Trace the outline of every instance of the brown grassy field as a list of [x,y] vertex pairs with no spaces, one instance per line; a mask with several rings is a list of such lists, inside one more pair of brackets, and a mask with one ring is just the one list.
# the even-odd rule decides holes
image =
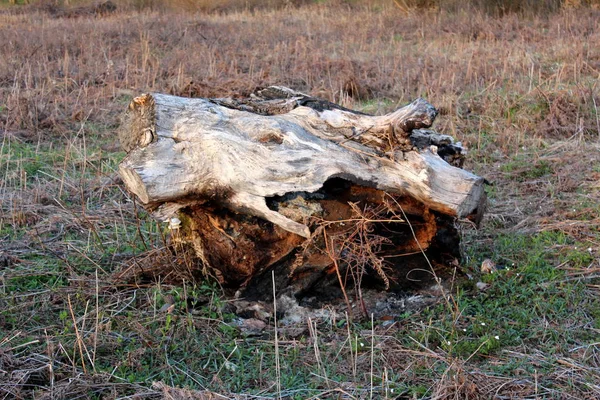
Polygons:
[[[105,16],[80,9],[67,12],[36,6],[1,9],[0,22],[0,399],[135,399],[284,398],[354,399],[370,398],[429,399],[600,398],[600,232],[600,11],[590,8],[566,8],[545,16],[510,14],[499,16],[476,11],[416,10],[399,1],[374,5],[340,3],[195,12],[131,4]],[[446,300],[395,317],[390,321],[318,321],[304,336],[281,332],[275,343],[272,325],[254,336],[243,332],[225,306],[228,300],[209,282],[119,282],[125,267],[143,268],[145,258],[165,253],[164,226],[151,220],[120,187],[116,167],[123,156],[115,133],[121,113],[135,94],[151,91],[206,97],[245,95],[270,84],[285,85],[371,114],[385,113],[421,95],[440,110],[435,129],[459,138],[470,151],[466,168],[488,178],[489,207],[481,229],[463,227],[464,272],[473,278],[459,284]],[[478,266],[486,257],[508,267],[493,276],[481,276]],[[186,312],[189,298],[207,298],[207,304],[197,313]],[[485,292],[474,287],[477,280],[489,284]]]

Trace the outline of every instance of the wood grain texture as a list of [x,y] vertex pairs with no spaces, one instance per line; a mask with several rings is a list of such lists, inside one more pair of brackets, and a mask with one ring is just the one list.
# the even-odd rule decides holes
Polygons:
[[[461,218],[473,213],[484,200],[483,179],[469,172],[450,165],[439,156],[437,147],[428,145],[419,150],[410,138],[413,130],[430,127],[436,115],[435,109],[422,98],[385,116],[369,116],[331,105],[292,91],[281,98],[260,99],[242,106],[232,101],[183,98],[161,94],[144,95],[134,99],[127,112],[127,117],[120,133],[120,140],[128,155],[120,164],[119,170],[126,187],[160,218],[167,218],[174,214],[179,208],[208,201],[218,201],[233,211],[262,218],[288,231],[304,237],[311,236],[307,225],[291,219],[268,207],[266,199],[296,192],[317,192],[331,178],[342,178],[355,184],[413,198],[442,214]],[[282,113],[269,116],[266,104]],[[253,112],[259,107],[264,108],[262,113]],[[314,108],[304,105],[312,101]]]

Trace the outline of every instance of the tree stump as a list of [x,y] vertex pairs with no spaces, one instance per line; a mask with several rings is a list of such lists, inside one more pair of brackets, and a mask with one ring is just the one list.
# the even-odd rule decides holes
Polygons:
[[435,108],[421,98],[387,115],[371,116],[282,87],[269,87],[246,99],[224,99],[184,98],[161,94],[145,94],[135,98],[127,110],[119,135],[122,146],[127,154],[118,169],[126,187],[156,219],[170,223],[172,245],[187,250],[193,257],[192,270],[198,273],[209,271],[225,286],[242,290],[245,297],[272,297],[271,270],[275,271],[277,287],[299,296],[333,287],[345,289],[371,282],[382,289],[407,286],[407,271],[428,270],[437,265],[445,265],[459,258],[459,235],[455,227],[456,219],[468,218],[479,221],[485,205],[484,179],[460,168],[464,157],[461,145],[448,136],[429,130],[437,114]]

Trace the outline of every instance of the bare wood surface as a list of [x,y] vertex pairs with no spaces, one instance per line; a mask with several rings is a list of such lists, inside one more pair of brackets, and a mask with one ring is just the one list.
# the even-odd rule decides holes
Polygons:
[[[267,207],[266,199],[295,192],[316,192],[330,178],[342,178],[356,184],[410,197],[443,214],[461,218],[473,213],[484,199],[483,179],[467,171],[452,166],[439,157],[435,145],[416,151],[410,139],[412,129],[430,127],[435,117],[435,108],[420,99],[388,115],[376,116],[357,114],[345,109],[297,105],[298,101],[308,103],[315,100],[290,96],[282,101],[297,104],[288,106],[290,111],[276,115],[262,115],[225,106],[223,101],[181,98],[162,94],[138,96],[131,104],[120,137],[122,145],[129,154],[120,165],[120,173],[127,188],[160,217],[167,218],[180,208],[210,200],[218,200],[230,210],[262,218],[303,237],[310,237],[310,229],[301,222],[295,221]],[[266,101],[283,103],[279,99]]]

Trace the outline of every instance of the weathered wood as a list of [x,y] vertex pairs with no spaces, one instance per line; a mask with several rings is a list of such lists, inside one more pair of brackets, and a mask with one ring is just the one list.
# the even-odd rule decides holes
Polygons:
[[[272,87],[247,100],[183,98],[161,94],[143,95],[132,100],[119,135],[122,147],[129,153],[118,167],[126,187],[159,219],[166,220],[177,216],[184,221],[186,239],[201,260],[215,268],[224,282],[243,284],[270,267],[285,265],[286,277],[298,274],[310,275],[307,270],[325,271],[332,263],[332,256],[347,244],[352,232],[330,223],[339,220],[357,221],[357,214],[371,210],[381,219],[379,226],[402,222],[407,215],[414,221],[413,226],[393,227],[394,237],[383,251],[410,253],[436,248],[441,252],[456,253],[456,249],[445,249],[439,232],[450,232],[456,239],[451,220],[470,216],[480,211],[485,200],[482,178],[452,165],[462,163],[462,147],[450,137],[429,130],[438,112],[422,98],[385,116],[364,115],[286,88]],[[298,253],[304,237],[316,244],[311,252],[306,245]],[[325,256],[329,236],[335,248]]]
[[[409,150],[406,141],[411,139],[406,127],[428,127],[432,122],[428,104],[421,100],[381,117],[354,114],[341,110],[315,110],[301,105],[284,115],[264,116],[223,107],[207,99],[189,99],[159,94],[141,96],[132,101],[130,124],[124,127],[122,138],[123,147],[130,153],[120,165],[120,172],[126,186],[146,205],[153,208],[170,203],[186,206],[194,202],[218,199],[232,210],[263,218],[289,231],[305,237],[311,236],[307,226],[289,219],[267,207],[264,199],[292,192],[316,192],[329,178],[340,177],[355,183],[392,193],[409,195],[441,213],[461,218],[473,213],[480,203],[483,193],[483,179],[464,170],[453,167],[439,157],[436,148],[427,148],[420,152]],[[176,207],[164,207],[173,213]],[[402,150],[396,150],[394,144],[399,144]],[[169,215],[158,212],[164,219]]]

